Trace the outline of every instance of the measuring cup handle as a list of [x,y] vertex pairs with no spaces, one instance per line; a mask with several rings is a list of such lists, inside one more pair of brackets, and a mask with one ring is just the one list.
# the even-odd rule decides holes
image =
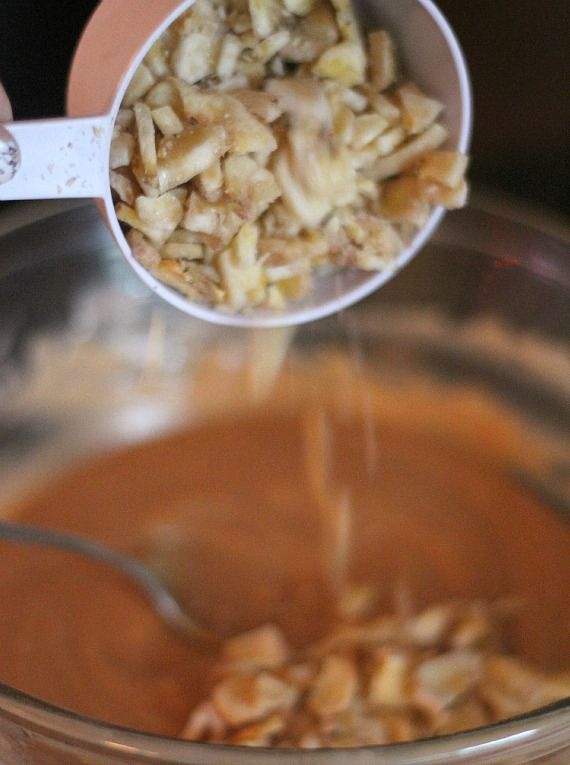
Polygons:
[[0,200],[50,199],[57,198],[104,197],[108,192],[108,161],[112,128],[111,117],[106,116],[72,119],[59,119],[13,122],[0,127]]

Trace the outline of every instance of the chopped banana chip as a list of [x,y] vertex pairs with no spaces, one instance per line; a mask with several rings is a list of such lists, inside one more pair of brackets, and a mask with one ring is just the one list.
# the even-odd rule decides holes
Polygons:
[[259,294],[259,288],[265,287],[262,268],[257,258],[258,228],[253,224],[244,224],[234,239],[229,249],[220,254],[220,270],[223,286],[227,293],[228,303],[232,308],[239,310],[248,305],[253,294],[258,296],[257,300],[263,299],[265,293]]
[[256,265],[257,257],[257,246],[259,234],[258,228],[252,224],[244,224],[232,244],[232,253],[234,261],[238,266],[248,267]]
[[[159,266],[161,262],[161,257],[157,249],[150,244],[141,231],[131,227],[127,235],[127,239],[131,248],[132,253],[136,260],[144,267],[151,270]],[[128,215],[128,219],[124,222],[131,224],[132,217]],[[117,216],[121,221],[120,211],[117,211]]]
[[448,136],[445,128],[437,123],[435,123],[423,133],[413,138],[389,155],[381,157],[373,166],[368,174],[373,179],[377,181],[399,175],[408,169],[424,155],[442,145]]
[[[192,192],[189,198],[186,213],[182,224],[187,231],[192,232],[198,236],[199,240],[208,246],[210,252],[216,252],[230,242],[239,230],[244,221],[238,206],[230,200],[221,199],[216,203],[210,203],[197,192]],[[209,260],[214,259],[210,253]]]
[[326,50],[337,43],[339,39],[339,30],[332,11],[325,3],[316,7],[290,31],[290,40],[281,52],[284,61],[297,64],[314,62]]
[[249,221],[256,221],[281,194],[281,190],[273,174],[267,169],[260,166],[250,157],[233,155],[227,158],[224,163],[224,190],[229,197],[236,201],[242,218]]
[[286,78],[272,79],[267,81],[265,86],[266,92],[276,100],[282,112],[286,114],[291,125],[303,127],[315,124],[318,128],[327,129],[332,125],[332,117],[329,103],[319,83],[313,79],[307,78]]
[[406,85],[398,89],[397,94],[401,107],[402,118],[402,122],[404,129],[413,134],[418,134],[425,130],[434,123],[441,113],[443,109],[443,104],[436,100],[429,98],[421,93],[414,86]]
[[334,207],[352,203],[356,193],[355,172],[348,153],[345,149],[332,150],[320,141],[317,134],[309,134],[302,130],[295,131],[290,131],[289,144],[280,148],[275,157],[273,164],[274,175],[281,190],[284,203],[308,228],[316,228]]
[[[390,223],[368,213],[359,213],[354,217],[360,229],[364,231],[360,245],[352,252],[355,266],[367,271],[373,271],[380,270],[394,260],[395,256],[402,250],[403,244],[400,235]],[[345,256],[350,257],[351,251],[349,247]]]
[[266,625],[228,640],[223,644],[223,660],[236,669],[254,669],[271,668],[279,666],[287,661],[290,655],[290,649],[281,630],[271,625]]
[[274,311],[283,311],[286,306],[286,300],[285,296],[279,287],[275,285],[268,285],[266,292],[267,294],[265,302],[265,307]]
[[132,125],[134,118],[134,114],[132,109],[124,108],[120,108],[117,114],[115,125],[115,129],[118,129],[117,132],[124,131],[128,130]]
[[149,270],[160,280],[193,300],[202,301],[221,301],[224,297],[224,292],[218,285],[212,269],[197,263],[163,258],[159,264]]
[[368,100],[365,95],[352,88],[348,88],[341,91],[340,95],[342,103],[350,108],[355,113],[362,113],[368,108]]
[[217,59],[217,44],[205,34],[200,32],[195,32],[182,39],[177,47],[172,53],[171,62],[173,73],[178,77],[188,83],[193,84],[214,73]]
[[[213,666],[211,691],[192,713],[181,735],[197,741],[297,749],[359,747],[407,742],[435,735],[457,733],[488,725],[564,698],[570,693],[570,677],[567,672],[551,675],[536,670],[516,657],[497,652],[496,643],[488,638],[501,628],[499,604],[452,601],[433,604],[419,613],[398,612],[362,622],[362,609],[359,622],[340,621],[319,642],[293,650],[278,627],[269,624],[228,640],[222,645],[218,662]],[[450,638],[461,625],[478,623],[474,648],[450,648]],[[281,285],[268,287],[266,301],[277,309],[290,296]]]
[[397,105],[389,98],[384,95],[371,92],[368,95],[368,101],[371,109],[382,117],[391,125],[398,122],[401,117],[401,112]]
[[451,651],[445,654],[425,660],[416,669],[414,673],[414,702],[431,714],[438,714],[443,710],[450,707],[460,699],[466,696],[480,681],[483,673],[483,664],[481,656],[477,653],[466,651]]
[[270,746],[274,737],[282,732],[286,726],[285,718],[281,715],[274,714],[260,722],[251,724],[244,727],[232,735],[230,743],[243,746],[262,746],[266,747]]
[[424,185],[424,198],[431,204],[441,205],[450,210],[462,208],[466,205],[468,197],[468,185],[463,179],[456,188],[450,188],[437,184],[428,183]]
[[227,727],[224,721],[211,702],[205,702],[196,708],[187,722],[185,727],[180,734],[180,738],[191,740],[209,739],[208,738],[221,740],[225,736]]
[[128,107],[132,106],[138,101],[144,97],[156,81],[154,76],[150,70],[145,64],[141,64],[137,69],[126,90],[122,103],[123,107]]
[[240,310],[250,304],[250,293],[258,287],[262,279],[262,270],[260,265],[255,265],[248,268],[244,268],[237,265],[233,262],[232,253],[230,250],[225,250],[219,256],[219,269],[221,276],[223,286],[227,295],[227,301],[229,306],[234,310]]
[[378,158],[382,157],[386,157],[391,154],[405,141],[406,135],[402,127],[398,126],[395,126],[378,137],[375,143],[375,147]]
[[134,105],[134,110],[137,132],[138,145],[145,175],[152,177],[156,175],[157,171],[157,163],[156,142],[155,129],[151,111],[149,107],[143,103],[139,102]]
[[371,668],[367,700],[372,707],[406,707],[409,703],[409,678],[411,667],[410,657],[405,653],[395,650],[384,649],[380,651],[378,656]]
[[244,107],[256,117],[267,123],[272,123],[281,116],[282,110],[273,96],[266,92],[245,89],[232,92],[233,96],[242,103]]
[[177,83],[182,100],[186,118],[194,120],[203,125],[223,125],[226,130],[228,144],[227,148],[231,153],[244,154],[255,152],[273,152],[277,146],[277,142],[271,130],[265,125],[255,118],[239,100],[228,94],[205,93],[196,88],[179,81]]
[[196,242],[192,243],[181,243],[170,240],[160,248],[160,254],[163,259],[164,258],[192,260],[201,260],[204,256],[204,246]]
[[[176,224],[168,223],[162,220],[157,222],[154,211],[149,212],[145,205],[136,204],[136,209],[134,210],[119,203],[116,208],[117,217],[124,222],[135,228],[145,236],[155,248],[159,248],[168,238],[173,229]],[[157,201],[154,199],[149,199],[145,197],[138,197],[137,202],[142,198],[152,205]],[[172,200],[168,200],[165,204],[160,204],[160,209],[168,209]],[[144,215],[145,219],[141,218],[140,212]]]
[[398,76],[398,68],[395,48],[391,37],[386,31],[382,30],[373,31],[368,35],[370,54],[370,61],[371,83],[374,88],[379,91],[384,91],[396,81]]
[[397,223],[410,223],[416,226],[423,225],[429,213],[429,205],[424,196],[422,186],[416,177],[405,176],[396,178],[385,183],[383,187],[381,199],[381,208],[384,215],[388,220]]
[[257,721],[274,712],[284,712],[291,708],[295,702],[298,694],[296,689],[268,672],[262,672],[257,675],[233,676],[220,682],[214,689],[212,695],[212,700],[216,709],[226,723],[233,726]]
[[122,167],[128,167],[134,155],[136,143],[134,137],[129,133],[119,132],[114,135],[111,143],[110,158],[110,169],[113,170]]
[[225,129],[220,126],[189,128],[177,135],[164,140],[158,151],[158,176],[159,188],[163,192],[184,184],[211,166],[213,162],[225,153],[227,144]]
[[171,79],[159,81],[149,90],[144,99],[145,103],[153,110],[166,106],[172,107],[177,113],[181,104],[180,96],[174,82]]
[[313,67],[312,71],[319,77],[336,80],[349,87],[365,82],[366,60],[365,53],[359,44],[347,41],[343,41],[325,51]]
[[187,13],[177,22],[175,22],[174,27],[179,27],[180,37],[185,37],[195,32],[200,32],[212,37],[224,31],[219,10],[219,4],[213,0],[196,0]]
[[153,199],[146,196],[138,196],[135,203],[135,211],[144,228],[141,228],[154,245],[161,245],[165,243],[180,223],[184,213],[183,206],[174,193],[166,193]]
[[277,147],[277,141],[270,129],[250,113],[238,99],[231,99],[233,103],[229,104],[227,128],[231,150],[237,154],[260,153],[272,153]]
[[197,192],[193,192],[190,196],[183,224],[186,230],[191,232],[212,235],[216,233],[219,227],[219,211],[217,207],[206,202]]
[[263,39],[269,36],[278,27],[282,12],[282,7],[279,0],[249,0],[249,9],[251,16],[253,29],[258,38]]
[[289,12],[298,16],[305,16],[311,12],[319,0],[284,0],[285,7]]
[[319,673],[313,682],[307,701],[307,706],[310,711],[319,717],[327,717],[343,711],[350,707],[358,688],[358,673],[355,663],[347,657],[331,655],[324,659]]
[[151,114],[154,122],[161,132],[163,136],[167,138],[182,132],[184,129],[184,125],[174,110],[169,104],[152,110]]
[[269,284],[274,284],[280,282],[287,281],[293,278],[308,274],[311,267],[310,262],[305,257],[296,261],[291,261],[283,265],[269,266],[265,266],[264,274]]
[[457,605],[453,603],[447,602],[432,606],[412,617],[407,623],[408,638],[413,645],[424,648],[435,646],[443,641],[457,618]]
[[209,167],[199,174],[197,183],[202,196],[209,202],[214,203],[219,201],[221,196],[223,183],[224,178],[220,159],[218,157]]
[[356,44],[361,45],[361,37],[358,23],[353,11],[352,0],[331,0],[331,3],[335,10],[340,33],[343,39]]
[[347,146],[351,144],[353,139],[356,119],[354,112],[342,104],[337,111],[334,119],[334,123],[333,127],[334,135],[341,145]]
[[365,197],[369,200],[374,200],[378,199],[379,191],[378,186],[372,181],[364,177],[359,177],[357,180],[357,189],[359,194]]
[[134,205],[136,197],[139,192],[136,182],[130,177],[123,172],[112,170],[110,172],[110,184],[113,191],[115,191],[121,200],[130,206]]
[[216,66],[216,74],[220,79],[229,78],[234,74],[239,56],[243,48],[243,44],[239,37],[233,34],[228,34],[223,40],[218,60]]
[[282,30],[277,32],[276,32],[261,42],[257,48],[255,61],[258,63],[265,64],[271,60],[280,50],[286,46],[290,39],[290,34],[288,30]]
[[237,35],[242,35],[251,31],[252,27],[252,23],[251,16],[243,10],[238,2],[235,9],[231,10],[227,18],[227,22],[230,29]]
[[388,125],[385,119],[374,113],[369,115],[362,115],[355,118],[353,128],[353,132],[351,144],[354,149],[358,151],[361,150],[371,143],[381,134],[385,131]]
[[144,58],[144,62],[156,79],[170,76],[170,70],[164,48],[162,42],[159,40],[154,43]]
[[151,198],[157,197],[160,193],[157,175],[149,176],[145,173],[141,158],[140,151],[136,147],[130,166],[130,168],[140,188],[145,195]]
[[460,186],[464,179],[465,173],[467,169],[468,160],[466,156],[455,152],[445,151],[434,151],[423,158],[418,172],[418,177],[428,181],[433,181],[450,189],[454,189]]

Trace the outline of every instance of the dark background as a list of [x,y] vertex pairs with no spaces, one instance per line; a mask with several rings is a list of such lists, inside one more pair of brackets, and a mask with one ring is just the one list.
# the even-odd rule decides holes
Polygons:
[[[570,167],[570,33],[570,0],[439,0],[438,4],[454,27],[466,53],[473,80],[476,115],[471,176],[475,182],[563,212],[570,212],[567,174]],[[66,75],[79,34],[96,4],[94,0],[0,0],[0,75],[11,98],[16,119],[63,114]]]

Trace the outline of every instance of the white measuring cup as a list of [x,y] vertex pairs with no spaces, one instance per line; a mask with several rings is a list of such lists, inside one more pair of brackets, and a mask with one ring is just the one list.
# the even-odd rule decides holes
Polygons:
[[[154,42],[176,18],[193,4],[194,0],[102,0],[81,37],[70,72],[67,104],[68,118],[13,122],[0,127],[0,200],[12,200],[91,197],[95,199],[123,255],[137,274],[156,294],[187,314],[215,323],[238,326],[286,326],[312,321],[341,310],[370,294],[388,280],[418,252],[432,234],[444,214],[443,208],[434,208],[426,223],[390,267],[380,272],[349,270],[317,278],[310,294],[279,312],[254,308],[248,313],[228,313],[188,299],[159,281],[135,260],[115,214],[109,179],[109,157],[113,126],[126,89],[136,69]],[[395,39],[406,76],[445,105],[444,122],[449,132],[448,149],[467,152],[471,130],[472,102],[468,73],[460,47],[447,21],[431,0],[355,0],[354,6],[362,28],[387,28]]]

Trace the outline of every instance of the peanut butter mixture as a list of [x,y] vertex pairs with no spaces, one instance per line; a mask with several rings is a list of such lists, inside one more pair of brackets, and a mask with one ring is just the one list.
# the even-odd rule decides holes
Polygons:
[[[346,405],[346,385],[338,383],[338,407],[323,402],[334,446],[327,476],[328,497],[320,496],[318,479],[300,480],[307,469],[308,430],[315,427],[313,414],[263,405],[239,415],[220,414],[179,433],[99,456],[52,481],[10,510],[15,519],[82,534],[141,557],[164,577],[197,619],[230,638],[219,656],[201,653],[190,642],[169,632],[134,585],[117,573],[68,554],[3,544],[0,566],[2,600],[0,680],[44,700],[89,716],[140,730],[208,741],[296,746],[347,745],[401,740],[482,725],[568,694],[567,669],[570,644],[568,599],[570,527],[550,506],[512,481],[500,468],[500,449],[514,456],[523,444],[521,433],[477,398],[369,389],[373,437],[379,456],[367,471],[368,438],[359,410]],[[332,515],[346,531],[342,486],[350,486],[350,548],[344,560],[337,533],[331,534],[330,498],[339,500]],[[211,377],[195,383],[212,400]],[[294,378],[289,378],[279,396],[289,402]],[[444,435],[444,410],[455,433]],[[398,581],[406,585],[393,604]]]
[[[94,562],[65,553],[3,544],[1,552],[0,681],[54,704],[94,718],[140,730],[196,740],[290,747],[350,746],[408,740],[486,725],[569,695],[570,615],[570,525],[543,496],[529,491],[512,472],[513,466],[541,475],[548,467],[552,446],[505,405],[470,388],[421,379],[390,381],[355,363],[344,351],[291,355],[283,366],[275,342],[270,355],[265,334],[253,338],[252,358],[266,360],[255,376],[233,344],[213,349],[183,385],[193,417],[177,432],[89,458],[1,511],[21,521],[82,534],[145,560],[168,584],[197,620],[225,637],[220,653],[203,653],[194,643],[171,633],[130,580]],[[52,371],[75,383],[90,354],[61,358],[56,344]],[[47,369],[42,390],[58,395],[66,412],[74,400]]]

